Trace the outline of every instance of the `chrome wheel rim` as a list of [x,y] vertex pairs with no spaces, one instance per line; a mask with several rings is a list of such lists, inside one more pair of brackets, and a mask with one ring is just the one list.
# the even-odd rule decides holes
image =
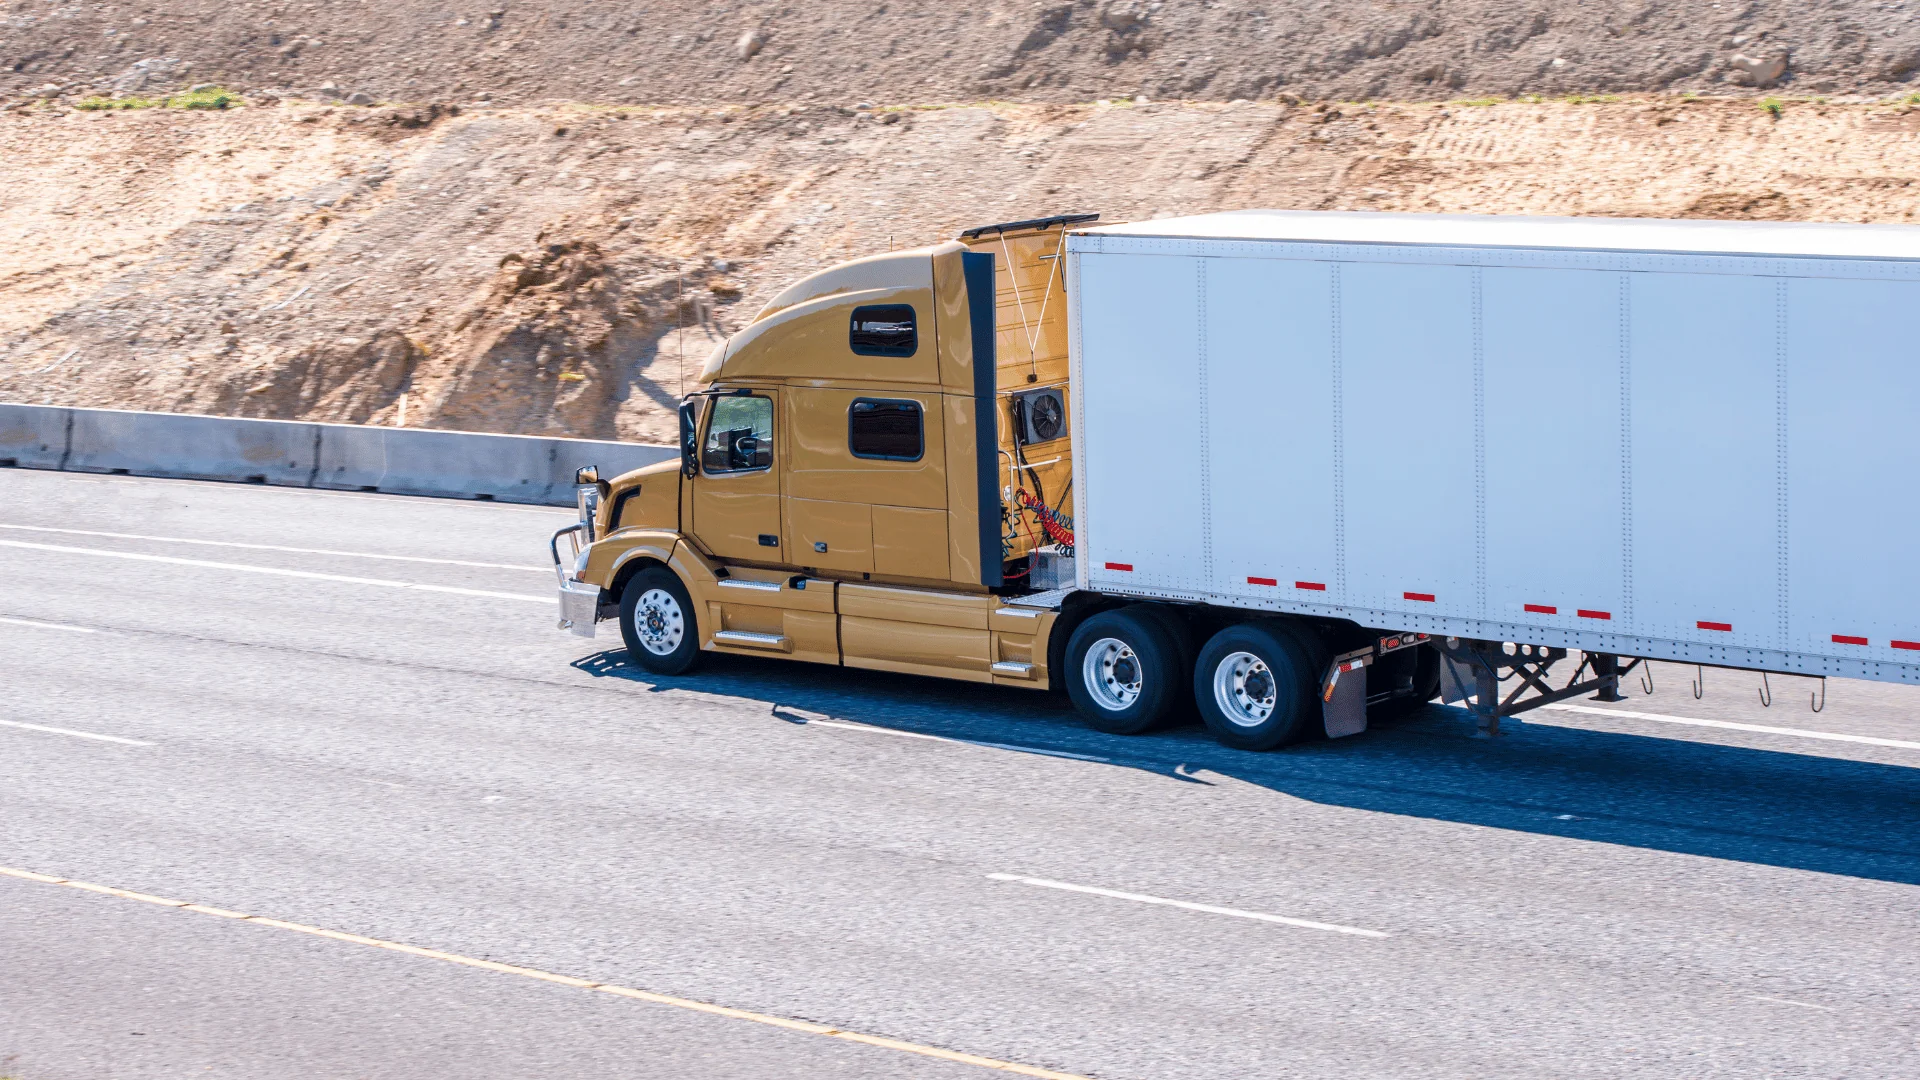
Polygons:
[[1212,682],[1216,703],[1228,722],[1241,727],[1257,727],[1271,717],[1277,704],[1277,682],[1266,662],[1254,654],[1242,651],[1225,656],[1216,667]]
[[1136,702],[1142,691],[1142,667],[1140,659],[1130,645],[1116,638],[1102,638],[1095,642],[1086,654],[1082,668],[1083,683],[1093,701],[1105,710],[1117,712],[1125,710]]
[[678,649],[685,637],[685,618],[681,607],[672,594],[663,589],[656,588],[645,591],[637,603],[634,615],[634,624],[637,638],[648,652],[660,656],[670,655]]

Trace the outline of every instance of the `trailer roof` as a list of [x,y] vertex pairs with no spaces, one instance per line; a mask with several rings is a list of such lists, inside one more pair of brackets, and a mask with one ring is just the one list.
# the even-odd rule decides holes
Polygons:
[[1320,243],[1596,250],[1669,253],[1897,259],[1920,259],[1920,226],[1905,225],[1438,214],[1343,211],[1243,210],[1092,227],[1075,233],[1132,237],[1286,241]]

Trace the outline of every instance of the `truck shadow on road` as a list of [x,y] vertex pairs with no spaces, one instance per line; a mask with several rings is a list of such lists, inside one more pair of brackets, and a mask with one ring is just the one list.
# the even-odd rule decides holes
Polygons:
[[711,655],[697,672],[677,678],[653,677],[627,663],[624,651],[610,650],[577,660],[573,666],[597,676],[629,681],[653,691],[694,690],[768,702],[770,723],[791,722],[810,714],[919,734],[1106,759],[1086,766],[1134,769],[1184,783],[1237,781],[1324,805],[1855,877],[1920,885],[1920,754],[1911,766],[1528,723],[1497,740],[1473,740],[1463,710],[1432,705],[1393,726],[1335,742],[1312,742],[1264,755],[1226,749],[1193,723],[1140,737],[1107,736],[1084,727],[1063,696],[882,673]]

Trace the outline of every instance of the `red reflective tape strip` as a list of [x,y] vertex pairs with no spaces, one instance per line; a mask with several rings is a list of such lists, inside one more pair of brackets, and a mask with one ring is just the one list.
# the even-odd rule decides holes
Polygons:
[[1577,609],[1576,613],[1579,617],[1584,618],[1600,620],[1611,620],[1611,612],[1583,609]]
[[1295,589],[1314,591],[1326,591],[1327,586],[1322,583],[1303,581],[1295,581]]
[[1245,580],[1250,584],[1264,586],[1277,586],[1278,582],[1277,579],[1258,577],[1249,577]]
[[1890,645],[1895,649],[1912,650],[1920,651],[1920,642],[1893,640]]
[[1553,606],[1533,604],[1524,604],[1524,608],[1525,612],[1547,614],[1557,614],[1557,607]]
[[1836,634],[1831,636],[1834,643],[1863,646],[1869,645],[1869,639],[1864,637]]
[[1131,572],[1134,568],[1132,564],[1113,562],[1105,562],[1105,569],[1118,571]]
[[1433,594],[1406,592],[1403,595],[1404,599],[1421,602],[1435,602],[1435,597]]
[[1731,632],[1732,628],[1731,624],[1727,623],[1702,621],[1696,623],[1698,629],[1722,632]]

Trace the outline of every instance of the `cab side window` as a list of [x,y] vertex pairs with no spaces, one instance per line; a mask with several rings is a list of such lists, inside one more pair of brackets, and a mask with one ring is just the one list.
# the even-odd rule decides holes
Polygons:
[[849,409],[849,449],[854,457],[901,461],[918,461],[924,454],[924,422],[920,403],[910,400],[855,399]]
[[771,398],[756,396],[716,397],[701,458],[704,471],[710,474],[736,472],[769,468],[773,460],[773,404]]

